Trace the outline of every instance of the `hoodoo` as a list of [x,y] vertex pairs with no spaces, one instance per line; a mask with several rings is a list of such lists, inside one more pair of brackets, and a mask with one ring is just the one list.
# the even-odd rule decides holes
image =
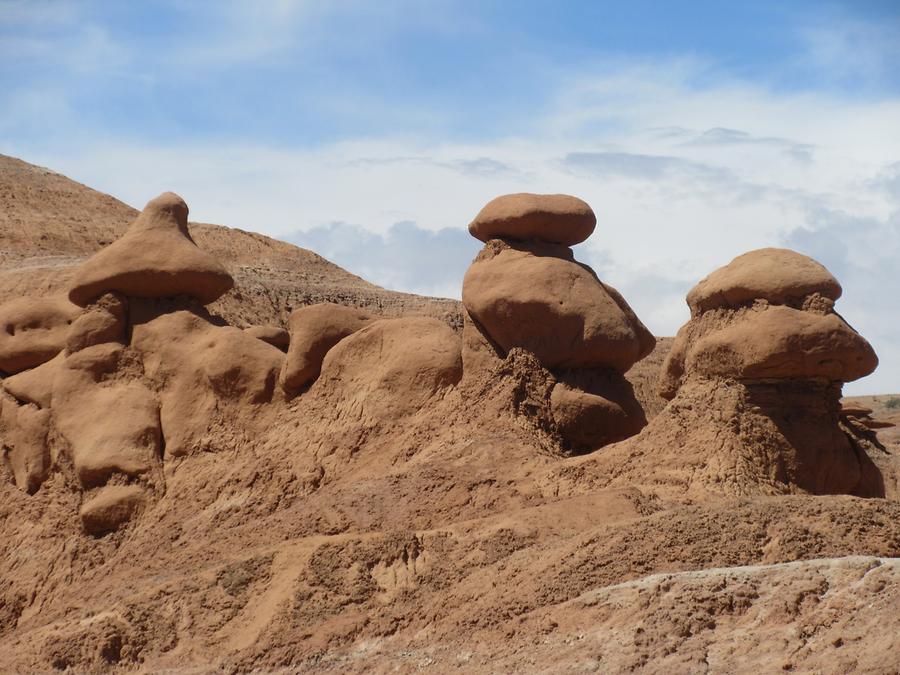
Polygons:
[[700,281],[686,296],[692,317],[679,331],[660,373],[659,392],[671,402],[640,435],[615,451],[629,478],[677,486],[679,491],[739,494],[797,492],[878,496],[885,494],[881,474],[864,450],[861,431],[842,417],[840,401],[843,383],[871,374],[879,362],[870,344],[834,311],[834,300],[840,296],[841,286],[821,264],[794,251],[768,248],[746,253]]
[[466,311],[464,334],[464,357],[468,371],[482,370],[517,347],[531,352],[559,380],[551,398],[554,419],[562,435],[581,449],[594,449],[636,433],[646,423],[643,413],[623,375],[632,365],[652,351],[656,341],[617,291],[599,280],[591,268],[576,261],[570,246],[589,237],[597,220],[586,202],[564,195],[516,194],[496,198],[481,211],[468,229],[475,237],[487,242],[464,276],[462,296]]

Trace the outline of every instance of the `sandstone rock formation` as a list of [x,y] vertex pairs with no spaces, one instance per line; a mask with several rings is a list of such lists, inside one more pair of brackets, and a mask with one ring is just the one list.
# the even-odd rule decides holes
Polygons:
[[521,193],[497,197],[486,205],[469,225],[470,234],[485,243],[493,239],[501,239],[523,241],[540,241],[570,246],[583,242],[592,234],[596,224],[596,217],[589,205],[580,199],[567,195],[544,195]]
[[[557,375],[560,381],[551,399],[553,415],[561,433],[578,448],[594,449],[637,433],[647,420],[623,374],[653,350],[656,341],[616,290],[600,281],[592,269],[576,261],[568,245],[582,241],[592,232],[596,220],[589,206],[577,198],[560,195],[509,195],[490,201],[469,227],[471,234],[487,242],[465,275],[462,295],[467,314],[464,330],[464,355],[468,372],[484,371],[515,347],[532,352],[543,365]],[[566,382],[563,372],[589,370],[595,373],[594,381],[606,381],[598,390],[584,389]]]
[[87,261],[79,270],[69,291],[69,299],[82,306],[106,292],[117,291],[127,296],[149,298],[189,295],[205,304],[213,302],[233,286],[233,280],[224,267],[196,246],[187,229],[188,207],[181,198],[173,193],[166,193],[150,201],[123,237]]
[[137,485],[112,485],[102,488],[83,503],[80,509],[80,515],[85,531],[92,535],[101,535],[116,530],[131,519],[134,514],[144,504],[144,491]]
[[295,394],[319,376],[323,361],[328,351],[343,339],[361,329],[374,318],[366,311],[330,303],[320,303],[298,309],[291,314],[289,322],[290,336],[290,345],[281,378],[281,384],[285,391],[291,394]]
[[0,306],[0,372],[12,374],[37,366],[49,360],[62,350],[65,344],[69,327],[79,309],[63,298],[41,298],[23,297],[8,302]]
[[251,326],[244,329],[246,333],[273,346],[278,348],[283,351],[287,351],[290,343],[290,332],[280,327],[266,325],[264,326]]
[[[744,254],[704,279],[687,295],[692,317],[678,334],[660,373],[660,392],[671,401],[641,435],[620,448],[607,461],[627,465],[626,474],[697,492],[716,491],[732,494],[775,493],[800,490],[816,494],[854,494],[862,496],[883,496],[883,477],[861,445],[866,441],[841,419],[840,401],[842,384],[873,372],[878,360],[869,343],[833,311],[834,300],[841,288],[823,266],[797,253],[771,248]],[[650,449],[666,451],[652,459],[646,454]]]
[[394,419],[419,409],[436,395],[458,383],[462,375],[461,347],[459,337],[445,324],[434,319],[420,318],[376,320],[339,342],[324,357],[320,378],[324,386],[338,392],[342,405],[372,419],[386,418]]
[[[868,345],[832,311],[836,282],[791,253],[764,281],[731,268],[736,279],[703,296],[666,364],[666,409],[651,399],[644,382],[659,368],[670,339],[629,369],[653,342],[620,295],[575,261],[548,217],[565,209],[536,197],[540,238],[512,216],[484,218],[501,227],[474,264],[470,300],[487,319],[450,320],[439,302],[377,293],[363,283],[312,292],[327,263],[286,254],[279,264],[296,278],[249,275],[253,256],[284,250],[251,233],[190,225],[202,249],[228,264],[238,286],[208,306],[189,294],[142,298],[117,289],[94,296],[61,329],[55,357],[2,379],[0,402],[0,569],[0,672],[267,671],[353,672],[591,670],[680,671],[891,671],[897,650],[900,468],[895,437],[867,427],[900,421],[889,396],[839,403],[840,383],[875,366]],[[29,273],[5,267],[0,289],[60,293],[83,255],[114,241],[125,228],[74,208],[47,212],[49,247],[71,242],[72,253],[46,283],[18,285]],[[0,209],[0,258],[38,236],[13,209]],[[47,192],[3,188],[4,164],[0,160],[0,204],[48,202]],[[312,372],[297,391],[286,392],[279,381],[289,360]],[[365,319],[323,341],[321,336],[363,306]],[[785,266],[813,272],[817,281],[782,279],[769,283]],[[506,274],[519,268],[541,273],[516,287]],[[556,322],[556,334],[543,323],[516,325],[522,315]],[[559,278],[577,282],[581,298],[566,292]],[[280,326],[290,326],[289,356]]]

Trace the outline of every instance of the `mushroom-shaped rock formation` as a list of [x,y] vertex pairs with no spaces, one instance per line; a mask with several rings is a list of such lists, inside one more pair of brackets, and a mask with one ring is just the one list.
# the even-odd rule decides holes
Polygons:
[[334,393],[338,398],[337,407],[360,412],[371,420],[393,419],[416,411],[431,399],[459,382],[462,374],[461,346],[459,337],[444,322],[429,318],[401,318],[374,321],[339,342],[326,354],[316,386]]
[[470,234],[485,243],[493,239],[502,239],[522,241],[541,241],[571,246],[585,241],[593,232],[596,224],[596,216],[587,203],[573,196],[558,194],[548,195],[523,193],[499,196],[485,205],[468,227]]
[[329,303],[321,303],[300,308],[292,312],[289,320],[290,334],[290,345],[281,376],[282,388],[289,394],[295,394],[318,377],[326,354],[340,341],[364,327],[375,318],[370,314],[360,309]]
[[818,494],[884,495],[884,485],[879,471],[863,450],[853,429],[841,419],[841,384],[866,375],[875,369],[878,360],[870,344],[832,310],[841,288],[824,267],[799,253],[771,248],[744,254],[704,279],[687,295],[693,317],[679,332],[660,374],[660,393],[671,401],[640,435],[616,448],[616,460],[628,476],[678,485],[678,490],[716,491],[737,494],[803,491]]
[[233,279],[220,263],[196,246],[188,231],[188,207],[180,197],[172,193],[165,193],[150,201],[122,238],[96,254],[80,267],[70,288],[69,297],[72,302],[83,306],[107,291],[116,291],[131,297],[152,298],[188,295],[205,304],[211,303],[233,287]]
[[560,384],[552,405],[554,421],[563,436],[580,449],[594,449],[637,432],[647,421],[623,375],[633,364],[652,352],[656,341],[616,289],[601,282],[591,268],[576,261],[568,245],[583,241],[594,230],[595,218],[589,206],[577,198],[560,195],[509,195],[490,201],[469,227],[471,234],[487,242],[468,270],[463,281],[462,297],[466,312],[463,336],[463,354],[467,375],[488,370],[513,349],[520,348],[532,353],[543,366],[562,379],[564,372],[582,369],[601,372],[619,384],[605,390],[617,392],[614,401],[603,392],[587,391],[569,383]]
[[43,298],[22,297],[0,305],[0,371],[12,374],[37,366],[51,359],[65,347],[69,326],[81,310],[64,298],[55,297]]

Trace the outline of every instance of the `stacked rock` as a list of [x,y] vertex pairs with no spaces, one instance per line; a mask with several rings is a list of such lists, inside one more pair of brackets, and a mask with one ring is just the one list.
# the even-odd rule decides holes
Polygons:
[[[766,248],[743,254],[699,282],[686,296],[692,319],[680,329],[660,375],[660,395],[673,401],[667,412],[698,407],[684,405],[701,391],[730,390],[740,402],[740,410],[704,411],[705,418],[695,410],[694,434],[714,435],[721,450],[734,440],[734,452],[743,456],[740,462],[754,464],[759,475],[818,494],[829,493],[878,494],[878,478],[870,461],[839,426],[841,385],[871,373],[879,362],[870,344],[834,311],[834,304],[841,294],[841,286],[823,265],[801,254],[786,249]],[[728,429],[712,432],[702,420],[710,416],[733,420]],[[757,437],[769,439],[752,446],[747,438],[730,438],[735,434],[747,434],[754,430]],[[724,461],[736,466],[736,456]]]
[[465,274],[462,296],[466,311],[463,350],[464,366],[467,373],[485,371],[515,347],[529,351],[558,378],[551,397],[553,418],[563,436],[582,449],[594,449],[637,433],[647,422],[623,374],[634,364],[652,351],[656,341],[616,290],[600,281],[591,268],[575,260],[571,247],[587,239],[596,227],[596,217],[588,204],[574,197],[563,195],[511,194],[489,201],[468,227],[471,234],[486,244]]

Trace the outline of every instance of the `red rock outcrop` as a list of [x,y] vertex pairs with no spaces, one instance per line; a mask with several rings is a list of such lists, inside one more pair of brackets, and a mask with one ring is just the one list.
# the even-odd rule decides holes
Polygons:
[[326,354],[340,341],[366,326],[375,317],[360,309],[338,305],[334,303],[319,303],[295,310],[289,318],[290,344],[281,377],[281,385],[288,394],[295,394],[318,377]]
[[[144,298],[117,291],[100,294],[73,318],[53,359],[4,379],[0,399],[0,577],[0,672],[104,672],[161,671],[294,672],[608,670],[664,672],[752,669],[759,671],[890,672],[896,659],[900,497],[896,443],[866,427],[899,421],[892,396],[839,404],[840,382],[873,366],[871,352],[831,309],[833,285],[780,293],[759,285],[745,301],[727,286],[693,315],[668,363],[670,402],[659,412],[641,384],[640,405],[622,371],[647,349],[639,323],[614,289],[564,266],[593,302],[563,296],[559,321],[579,358],[569,363],[562,351],[542,325],[512,336],[507,349],[470,316],[460,338],[457,322],[396,316],[441,303],[308,290],[321,268],[286,257],[274,290],[246,271],[264,238],[223,228],[191,227],[203,249],[228,262],[240,286],[208,307],[189,294]],[[315,354],[313,339],[293,356],[320,364],[299,391],[288,394],[277,382],[287,359],[278,327],[297,307],[330,299],[372,309],[371,318]],[[71,229],[79,256],[122,232],[65,208],[60,243]],[[485,247],[576,266],[563,245],[508,237]],[[0,160],[0,206],[47,195],[5,188]],[[668,339],[627,373],[658,371]],[[0,221],[21,241],[37,234],[0,208]],[[334,304],[323,312],[324,324],[344,311]],[[885,495],[882,500],[810,492]],[[659,413],[639,434],[645,411]],[[571,316],[590,319],[579,332]]]

